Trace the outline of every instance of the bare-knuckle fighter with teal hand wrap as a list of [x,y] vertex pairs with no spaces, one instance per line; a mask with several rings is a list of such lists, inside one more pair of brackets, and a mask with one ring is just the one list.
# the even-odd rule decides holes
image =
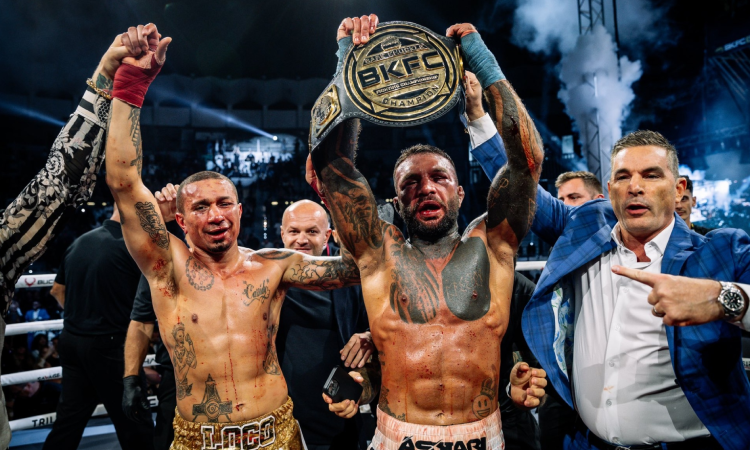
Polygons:
[[506,79],[495,57],[486,46],[478,32],[471,32],[461,38],[461,47],[464,58],[464,64],[467,69],[475,74],[483,89],[485,89],[494,82]]
[[[494,82],[506,79],[495,57],[486,46],[478,32],[471,32],[461,38],[461,46],[467,69],[476,75],[483,89],[487,87]],[[345,55],[352,42],[352,37],[348,36],[338,40],[337,61],[336,75],[342,70]]]

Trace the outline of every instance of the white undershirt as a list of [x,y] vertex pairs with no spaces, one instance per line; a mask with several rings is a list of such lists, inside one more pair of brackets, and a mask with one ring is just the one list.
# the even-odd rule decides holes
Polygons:
[[618,246],[576,270],[573,276],[575,287],[576,305],[572,384],[577,409],[585,425],[598,436],[615,444],[631,445],[681,441],[710,434],[694,412],[681,388],[677,384],[671,361],[665,327],[661,319],[651,315],[652,306],[646,301],[652,287],[612,273],[611,267],[618,264],[652,273],[661,273],[662,258],[674,226],[674,218],[670,225],[645,245],[645,254],[652,262],[637,262],[636,254],[623,246],[620,240],[618,224],[611,233]]

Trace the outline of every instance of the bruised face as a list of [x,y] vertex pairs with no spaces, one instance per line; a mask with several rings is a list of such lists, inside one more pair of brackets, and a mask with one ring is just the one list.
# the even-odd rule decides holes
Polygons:
[[685,192],[685,179],[677,180],[669,169],[666,150],[655,146],[638,146],[625,149],[619,152],[612,161],[612,174],[608,185],[612,206],[622,228],[623,238],[631,236],[642,242],[649,241],[670,224],[674,214],[676,201]]
[[434,240],[447,235],[452,230],[457,227],[458,212],[464,196],[463,188],[458,183],[455,170],[449,161],[440,155],[429,153],[414,154],[402,162],[398,167],[395,174],[395,182],[397,194],[396,203],[400,213],[406,224],[410,235],[424,240]]
[[176,219],[193,246],[209,253],[216,254],[224,253],[236,243],[240,228],[240,221],[242,213],[242,206],[238,202],[233,186],[228,181],[221,179],[207,179],[192,183],[183,187],[181,194],[183,198],[183,213],[176,213]]

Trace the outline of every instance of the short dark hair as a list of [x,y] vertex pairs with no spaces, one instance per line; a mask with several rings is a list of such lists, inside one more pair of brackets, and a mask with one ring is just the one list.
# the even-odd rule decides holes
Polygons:
[[227,181],[232,187],[237,201],[239,201],[238,193],[235,184],[227,177],[217,172],[211,171],[202,171],[191,175],[181,182],[177,189],[177,195],[176,199],[177,205],[177,210],[182,214],[184,214],[184,199],[182,192],[185,186],[197,182],[210,179],[217,179]]
[[397,191],[396,180],[396,172],[398,167],[408,158],[414,155],[427,153],[431,154],[435,154],[448,160],[455,173],[457,173],[454,161],[452,159],[446,152],[434,146],[425,144],[417,144],[402,150],[394,166],[393,173],[394,186]]
[[668,167],[676,180],[680,176],[678,171],[679,163],[676,149],[664,136],[657,132],[646,130],[638,130],[623,137],[616,142],[611,152],[611,158],[612,164],[617,154],[624,149],[639,146],[654,146],[662,148],[666,151]]
[[602,184],[593,173],[586,171],[572,171],[570,172],[565,172],[559,175],[555,182],[555,187],[558,189],[565,183],[574,179],[581,179],[583,182],[585,187],[594,196],[601,194],[603,194]]
[[692,196],[693,193],[693,183],[689,176],[687,175],[680,175],[680,177],[685,179],[686,181],[686,189],[688,192],[689,190]]

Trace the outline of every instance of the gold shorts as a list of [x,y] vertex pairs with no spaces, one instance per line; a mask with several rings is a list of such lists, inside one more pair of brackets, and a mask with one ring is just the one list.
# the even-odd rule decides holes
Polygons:
[[174,432],[174,441],[169,449],[176,450],[216,450],[221,449],[256,450],[303,450],[301,434],[297,423],[292,414],[293,410],[293,401],[289,398],[284,404],[275,410],[261,417],[240,422],[212,423],[186,421],[177,411],[173,422]]

